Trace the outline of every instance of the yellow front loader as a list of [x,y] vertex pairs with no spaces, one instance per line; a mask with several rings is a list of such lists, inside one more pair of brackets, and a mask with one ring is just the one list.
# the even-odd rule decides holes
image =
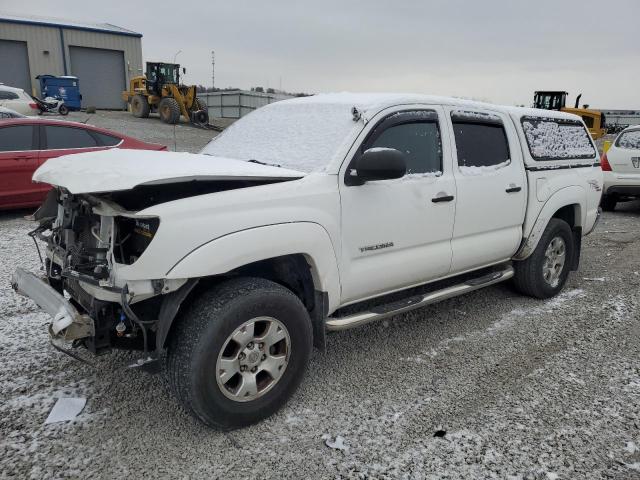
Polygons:
[[534,108],[539,108],[549,110],[557,110],[575,114],[581,116],[594,140],[606,135],[605,120],[605,115],[598,110],[590,109],[586,106],[579,108],[579,102],[582,95],[578,95],[576,99],[574,108],[566,107],[566,100],[569,93],[562,91],[536,91],[534,95]]
[[179,122],[182,115],[187,121],[200,125],[208,125],[208,114],[206,106],[196,97],[196,86],[180,85],[180,64],[146,62],[146,75],[138,76],[131,79],[129,89],[122,93],[123,100],[127,102],[133,115],[139,118],[147,118],[151,112],[158,112],[161,120],[170,124],[175,124]]

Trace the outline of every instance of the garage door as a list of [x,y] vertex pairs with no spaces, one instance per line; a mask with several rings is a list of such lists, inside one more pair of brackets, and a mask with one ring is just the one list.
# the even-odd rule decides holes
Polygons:
[[31,81],[26,42],[0,40],[0,70],[0,81],[6,85],[21,88],[31,94]]
[[103,109],[122,109],[125,105],[121,98],[122,92],[125,88],[125,67],[123,51],[70,46],[70,53],[71,73],[79,78],[80,91],[82,95],[82,108],[92,106]]

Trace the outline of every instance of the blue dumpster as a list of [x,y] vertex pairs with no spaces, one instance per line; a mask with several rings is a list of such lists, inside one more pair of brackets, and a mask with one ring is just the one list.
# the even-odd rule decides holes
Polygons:
[[70,76],[40,75],[36,77],[40,83],[41,98],[51,97],[62,98],[66,106],[71,110],[80,110],[82,96],[80,93],[78,77]]

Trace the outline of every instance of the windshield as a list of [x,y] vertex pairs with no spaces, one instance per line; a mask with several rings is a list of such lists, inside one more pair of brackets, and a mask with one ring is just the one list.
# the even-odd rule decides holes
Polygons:
[[305,172],[320,170],[327,166],[337,152],[354,130],[362,128],[362,122],[355,122],[349,106],[343,103],[337,104],[294,100],[279,102],[260,108],[239,120],[209,143],[201,152],[206,154],[248,161],[252,160]]

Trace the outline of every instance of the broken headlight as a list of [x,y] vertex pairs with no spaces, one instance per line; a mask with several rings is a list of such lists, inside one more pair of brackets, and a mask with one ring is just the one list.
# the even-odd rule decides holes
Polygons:
[[116,262],[129,265],[134,263],[139,258],[149,245],[153,239],[159,227],[160,220],[156,217],[136,218],[120,217],[116,217],[115,222],[115,228],[114,255]]

